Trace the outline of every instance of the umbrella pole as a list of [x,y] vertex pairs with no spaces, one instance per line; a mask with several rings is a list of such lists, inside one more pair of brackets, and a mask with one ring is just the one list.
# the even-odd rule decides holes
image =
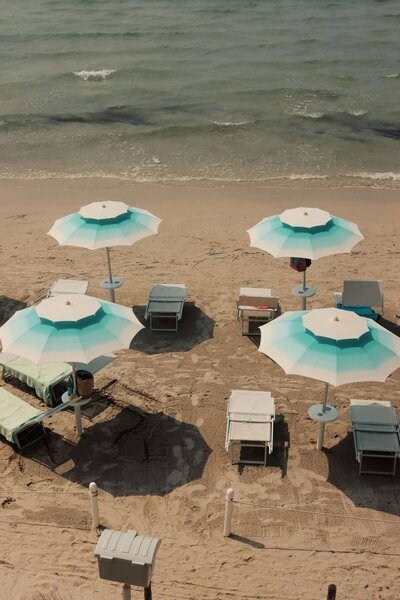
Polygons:
[[[82,435],[83,431],[81,413],[81,409],[80,405],[76,404],[74,406],[75,419],[76,429],[79,437]],[[74,385],[74,392],[77,396],[78,394],[77,382],[75,365],[73,362],[72,364],[72,374]]]
[[[325,422],[320,420],[319,425],[317,443],[317,450],[322,450],[323,446],[324,438],[325,426]],[[324,402],[323,400],[322,409],[322,413],[326,413],[329,389],[329,384],[325,382]]]
[[[113,283],[111,264],[110,252],[109,247],[106,247],[107,261],[108,264],[109,280],[110,285],[114,284]],[[111,302],[115,302],[115,291],[113,287],[110,287],[110,296]]]
[[325,383],[324,400],[322,410],[324,412],[326,412],[326,408],[328,399],[329,387],[329,383]]
[[[306,268],[303,272],[303,294],[306,290]],[[307,298],[304,296],[302,296],[302,310],[306,310],[306,306]]]

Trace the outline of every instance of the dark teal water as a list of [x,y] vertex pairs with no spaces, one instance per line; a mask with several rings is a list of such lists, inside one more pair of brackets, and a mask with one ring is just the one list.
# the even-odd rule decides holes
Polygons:
[[400,181],[400,8],[399,0],[327,0],[67,0],[0,0],[0,176],[48,177],[53,176],[95,176],[120,177],[143,181],[209,179],[233,181],[323,178],[360,178],[382,182]]

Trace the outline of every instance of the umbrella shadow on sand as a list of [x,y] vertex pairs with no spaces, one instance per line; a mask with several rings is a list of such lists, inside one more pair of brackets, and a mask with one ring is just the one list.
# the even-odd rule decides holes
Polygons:
[[188,423],[180,421],[161,412],[150,413],[133,406],[125,406],[110,420],[95,424],[87,429],[76,445],[53,433],[49,436],[48,451],[43,447],[36,452],[32,458],[47,466],[65,478],[86,487],[91,481],[95,481],[98,487],[115,496],[152,495],[165,495],[175,489],[201,477],[211,451],[199,432],[198,428]]
[[392,333],[398,336],[400,336],[400,325],[391,321],[388,320],[383,317],[380,317],[378,321],[379,325],[380,325]]
[[2,295],[0,295],[0,325],[4,324],[17,310],[23,309],[27,307],[26,301],[12,298]]
[[328,481],[340,490],[353,502],[356,507],[363,507],[394,515],[400,516],[399,474],[398,469],[395,477],[384,475],[378,475],[358,474],[359,464],[356,459],[352,432],[348,432],[346,437],[342,439],[333,447],[324,450],[328,462],[329,470]]
[[[214,332],[215,321],[194,304],[190,302],[186,302],[182,318],[178,327],[178,332],[165,332],[149,331],[147,322],[144,318],[146,306],[134,306],[133,310],[137,318],[145,325],[146,329],[140,331],[135,337],[131,344],[130,348],[151,355],[174,352],[186,352],[205,341],[213,338]],[[168,326],[172,325],[169,321]]]

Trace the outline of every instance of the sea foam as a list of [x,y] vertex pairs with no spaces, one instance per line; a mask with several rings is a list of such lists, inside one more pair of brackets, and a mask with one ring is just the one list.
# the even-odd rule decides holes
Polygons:
[[85,70],[72,72],[74,75],[85,81],[92,80],[104,80],[112,74],[116,72],[116,69],[105,69],[101,70],[93,70],[89,71]]

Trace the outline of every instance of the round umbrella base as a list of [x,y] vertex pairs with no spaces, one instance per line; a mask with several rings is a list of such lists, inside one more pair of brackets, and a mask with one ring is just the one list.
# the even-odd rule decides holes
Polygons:
[[308,414],[311,419],[321,422],[326,423],[334,421],[338,418],[338,412],[336,408],[326,404],[325,411],[323,411],[323,403],[317,404],[310,407],[308,411]]
[[101,288],[110,290],[110,298],[112,302],[115,302],[115,289],[120,288],[123,284],[122,280],[119,278],[114,278],[110,281],[109,277],[100,281],[100,286]]
[[307,299],[316,295],[316,289],[312,287],[307,286],[304,288],[303,284],[299,284],[301,285],[296,286],[292,289],[292,293],[293,295],[302,299],[302,310],[306,310],[306,301]]
[[336,420],[338,416],[338,412],[337,409],[327,404],[323,412],[323,404],[318,404],[310,407],[308,411],[310,418],[319,422],[319,426],[317,442],[317,450],[321,450],[323,446],[325,426],[326,423],[332,422]]
[[113,278],[111,282],[107,277],[107,279],[101,280],[100,283],[100,287],[104,289],[115,289],[120,288],[123,284],[122,280],[119,278]]

